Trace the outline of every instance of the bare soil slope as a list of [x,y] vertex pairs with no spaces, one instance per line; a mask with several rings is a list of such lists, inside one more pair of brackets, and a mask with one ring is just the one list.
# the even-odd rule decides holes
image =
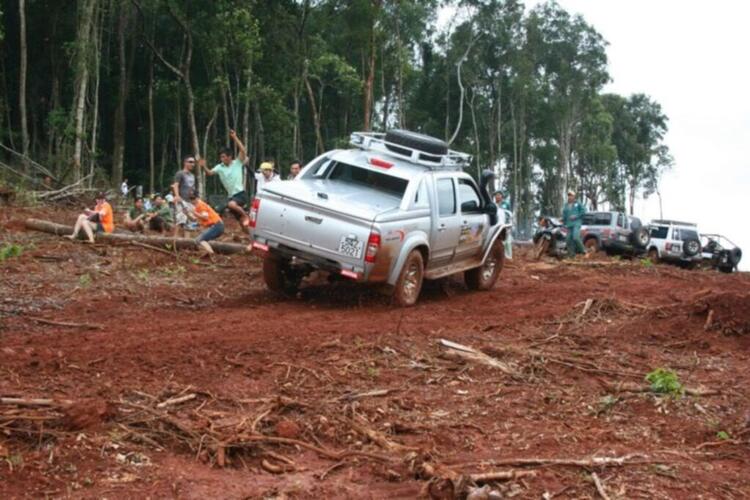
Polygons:
[[[614,260],[590,262],[530,262],[519,252],[491,293],[470,293],[458,278],[429,285],[416,308],[398,309],[366,288],[344,284],[306,287],[296,298],[280,299],[263,289],[258,258],[238,255],[204,262],[189,253],[170,255],[131,245],[84,245],[22,229],[29,215],[64,222],[67,215],[15,209],[0,214],[1,241],[22,244],[23,254],[0,263],[0,397],[25,399],[0,403],[0,490],[2,498],[41,497],[316,498],[461,497],[482,487],[519,498],[608,496],[614,498],[750,497],[750,369],[750,277]],[[675,371],[683,389],[672,395],[655,394],[643,377],[658,367]],[[470,354],[441,346],[440,338],[478,350]]]

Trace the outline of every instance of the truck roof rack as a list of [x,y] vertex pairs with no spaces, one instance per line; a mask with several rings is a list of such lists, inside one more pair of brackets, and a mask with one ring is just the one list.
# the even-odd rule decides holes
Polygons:
[[681,221],[669,220],[664,220],[661,219],[657,220],[652,220],[651,224],[673,225],[680,226],[684,226],[697,227],[696,223],[685,222]]
[[[468,154],[452,150],[443,155],[438,155],[424,151],[385,141],[385,133],[367,132],[355,132],[351,134],[350,145],[362,150],[378,152],[394,157],[406,160],[433,170],[447,170],[462,169],[468,167],[471,162],[472,156]],[[409,155],[400,153],[399,151],[408,151]],[[435,157],[438,161],[430,160]],[[388,148],[389,144],[394,149]]]

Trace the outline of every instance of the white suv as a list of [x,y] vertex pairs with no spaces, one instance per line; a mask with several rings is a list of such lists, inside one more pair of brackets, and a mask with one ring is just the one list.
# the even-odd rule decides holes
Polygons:
[[650,226],[650,233],[651,239],[648,249],[648,256],[653,262],[666,261],[677,262],[691,266],[698,263],[702,260],[702,247],[698,230],[696,224],[669,220],[653,220]]

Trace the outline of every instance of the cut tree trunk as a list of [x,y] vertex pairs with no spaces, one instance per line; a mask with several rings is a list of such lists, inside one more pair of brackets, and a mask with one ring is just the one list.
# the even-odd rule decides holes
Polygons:
[[19,21],[20,43],[20,57],[19,80],[19,108],[21,123],[22,151],[25,156],[29,156],[29,140],[27,120],[26,93],[27,61],[26,17],[25,12],[25,0],[19,0]]
[[[132,233],[101,233],[96,236],[98,240],[114,242],[120,241],[125,242],[138,242],[150,244],[157,247],[181,250],[197,250],[198,248],[194,240],[187,238],[178,238],[155,236],[149,236]],[[48,221],[30,218],[25,221],[25,228],[62,236],[72,234],[73,227]],[[242,253],[246,251],[247,246],[243,244],[211,241],[210,244],[214,251],[218,253],[227,254]]]

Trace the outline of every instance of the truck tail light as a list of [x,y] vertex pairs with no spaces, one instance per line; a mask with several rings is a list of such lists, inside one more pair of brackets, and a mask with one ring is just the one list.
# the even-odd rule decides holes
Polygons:
[[256,226],[258,213],[260,205],[260,199],[256,197],[252,202],[251,209],[249,215],[249,228],[255,228]]
[[374,263],[381,244],[381,235],[375,232],[371,232],[367,243],[365,255],[365,262],[370,263]]

